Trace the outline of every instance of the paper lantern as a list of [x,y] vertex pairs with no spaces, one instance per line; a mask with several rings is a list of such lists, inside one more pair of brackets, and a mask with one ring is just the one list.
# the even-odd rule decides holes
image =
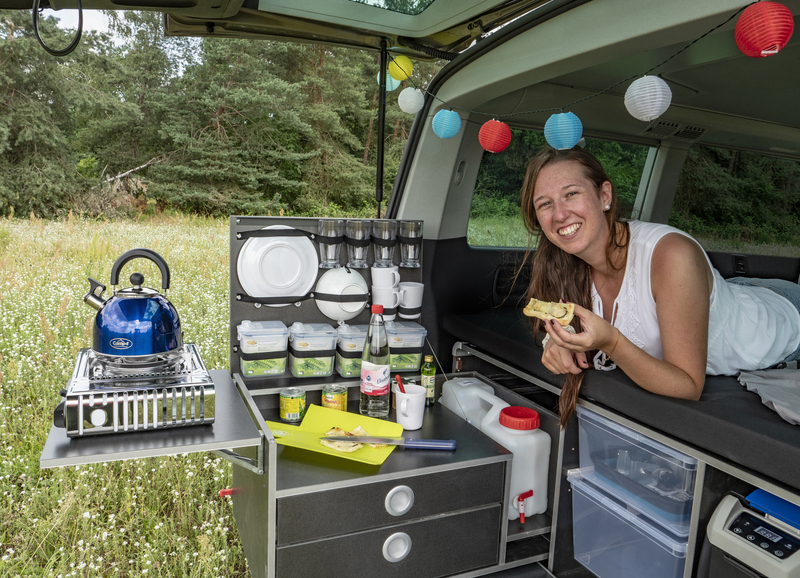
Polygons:
[[626,108],[633,117],[639,120],[648,122],[661,116],[670,106],[672,97],[671,90],[666,82],[658,76],[643,76],[632,83],[625,93],[624,102]]
[[409,87],[400,92],[398,99],[398,104],[401,110],[409,114],[416,114],[424,106],[424,95],[418,88]]
[[441,138],[446,139],[451,138],[457,135],[461,126],[461,120],[459,115],[455,111],[449,110],[440,110],[434,117],[432,124],[433,129],[435,134]]
[[555,149],[562,150],[573,148],[582,137],[582,124],[577,116],[573,112],[553,114],[547,121],[544,128],[545,137],[547,142]]
[[479,132],[479,141],[482,147],[489,152],[498,153],[506,149],[510,143],[512,136],[511,130],[509,126],[501,121],[491,120],[483,124]]
[[407,56],[400,55],[393,58],[388,65],[388,71],[391,76],[398,81],[402,81],[408,78],[413,72],[413,63]]
[[[393,91],[401,85],[401,81],[394,79],[387,71],[386,76],[386,88],[387,92]],[[380,86],[380,71],[375,79]]]
[[762,1],[747,7],[741,15],[735,27],[735,41],[740,50],[746,55],[752,57],[766,57],[777,53],[787,44],[793,32],[794,26],[792,12],[786,7],[776,2]]

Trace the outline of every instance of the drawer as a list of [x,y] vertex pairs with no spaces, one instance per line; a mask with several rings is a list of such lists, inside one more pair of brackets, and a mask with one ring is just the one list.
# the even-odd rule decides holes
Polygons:
[[278,548],[276,552],[276,578],[329,578],[333,576],[348,577],[365,576],[430,578],[461,573],[498,563],[502,506],[498,504],[481,509],[406,523],[391,527],[356,533],[320,541]]
[[277,499],[276,520],[278,546],[362,531],[421,518],[503,502],[505,461],[481,466],[446,471],[330,490],[309,493]]

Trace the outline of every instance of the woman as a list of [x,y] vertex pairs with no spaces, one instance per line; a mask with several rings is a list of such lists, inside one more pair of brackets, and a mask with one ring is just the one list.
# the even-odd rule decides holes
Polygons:
[[535,330],[546,329],[542,363],[553,373],[568,375],[560,400],[562,428],[572,417],[583,372],[592,364],[599,369],[621,368],[637,385],[651,392],[678,398],[698,400],[702,392],[706,374],[733,375],[742,370],[761,369],[800,357],[800,285],[788,281],[737,278],[726,282],[711,265],[703,249],[687,234],[666,225],[619,220],[616,193],[600,162],[589,153],[577,148],[566,150],[543,149],[530,161],[522,189],[522,213],[528,232],[538,237],[528,298],[575,303],[574,335],[555,322],[534,319]]

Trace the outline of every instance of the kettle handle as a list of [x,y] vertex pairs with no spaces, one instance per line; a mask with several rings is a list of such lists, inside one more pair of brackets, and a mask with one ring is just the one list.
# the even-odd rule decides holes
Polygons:
[[168,289],[170,282],[170,270],[165,260],[157,253],[151,249],[143,248],[135,248],[124,253],[116,260],[111,269],[110,284],[114,286],[118,285],[120,272],[123,266],[135,258],[144,258],[150,260],[156,264],[160,271],[162,279],[162,289]]

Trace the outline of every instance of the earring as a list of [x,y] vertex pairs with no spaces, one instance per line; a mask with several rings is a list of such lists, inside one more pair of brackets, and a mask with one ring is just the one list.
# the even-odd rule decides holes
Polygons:
[[604,208],[605,212],[606,211],[610,210],[610,205],[606,205]]

